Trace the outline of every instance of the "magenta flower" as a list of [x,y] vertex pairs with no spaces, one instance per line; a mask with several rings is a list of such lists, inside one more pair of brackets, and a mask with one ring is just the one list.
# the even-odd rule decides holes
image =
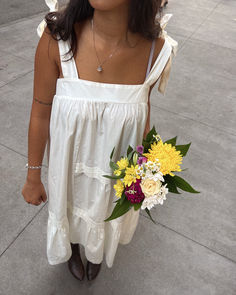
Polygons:
[[135,150],[141,154],[143,154],[144,148],[142,145],[138,145],[136,148],[137,149]]
[[147,162],[147,158],[145,157],[141,157],[143,156],[139,157],[137,161],[138,165],[142,165],[142,164]]
[[128,200],[132,203],[138,203],[142,202],[145,197],[145,196],[142,191],[140,185],[141,179],[136,179],[136,183],[132,183],[130,186],[126,186],[125,190],[125,194]]

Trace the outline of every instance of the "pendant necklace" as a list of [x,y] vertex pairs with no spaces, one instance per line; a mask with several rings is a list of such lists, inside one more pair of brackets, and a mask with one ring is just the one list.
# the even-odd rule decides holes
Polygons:
[[102,72],[103,71],[103,67],[102,66],[108,59],[112,57],[119,47],[118,44],[119,46],[120,41],[119,41],[117,46],[113,52],[102,62],[100,62],[97,52],[95,45],[94,27],[93,19],[92,17],[91,22],[93,34],[93,42],[95,51],[99,65],[97,68],[98,73],[99,72]]

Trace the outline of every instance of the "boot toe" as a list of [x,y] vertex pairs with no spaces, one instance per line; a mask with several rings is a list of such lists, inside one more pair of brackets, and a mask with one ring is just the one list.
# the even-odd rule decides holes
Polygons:
[[81,260],[79,259],[75,259],[75,257],[72,257],[68,262],[68,267],[73,276],[77,279],[81,281],[84,279],[84,275],[85,275],[83,264]]
[[94,264],[89,261],[87,261],[86,273],[87,277],[88,280],[92,280],[96,278],[101,268],[101,264],[103,263],[98,264]]

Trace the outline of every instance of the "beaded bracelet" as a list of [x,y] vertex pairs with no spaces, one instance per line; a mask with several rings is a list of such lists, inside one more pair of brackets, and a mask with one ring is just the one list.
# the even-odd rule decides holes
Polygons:
[[41,166],[29,166],[28,163],[25,165],[25,168],[36,169],[40,169],[43,167]]

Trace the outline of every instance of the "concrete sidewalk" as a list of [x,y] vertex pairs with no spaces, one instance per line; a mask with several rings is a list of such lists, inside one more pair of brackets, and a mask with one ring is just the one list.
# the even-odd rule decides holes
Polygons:
[[[153,209],[153,216],[158,222],[157,226],[151,223],[144,212],[141,217],[133,239],[130,244],[119,246],[113,267],[109,270],[104,263],[98,277],[92,283],[86,280],[79,282],[69,273],[66,263],[54,266],[49,265],[46,258],[46,239],[47,203],[37,207],[26,204],[21,195],[21,191],[27,173],[24,166],[27,161],[27,135],[33,90],[34,54],[39,39],[35,30],[47,11],[0,25],[0,76],[1,110],[0,123],[1,137],[0,154],[1,158],[0,215],[0,295],[58,295],[91,294],[102,295],[106,294],[123,295],[236,295],[236,185],[235,177],[236,155],[236,13],[236,2],[232,0],[200,0],[178,1],[170,0],[164,13],[174,13],[166,28],[169,35],[179,42],[179,49],[174,61],[165,97],[154,88],[151,97],[151,126],[155,125],[162,136],[166,139],[177,135],[180,143],[193,142],[182,166],[190,168],[182,176],[193,185],[201,194],[189,194],[184,192],[180,195],[169,194],[164,204]],[[44,185],[47,189],[47,168],[43,167],[42,172]]]

